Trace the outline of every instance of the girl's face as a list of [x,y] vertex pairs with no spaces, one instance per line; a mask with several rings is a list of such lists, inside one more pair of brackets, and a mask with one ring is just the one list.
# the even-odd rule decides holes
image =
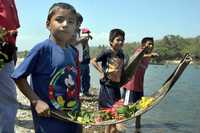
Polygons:
[[124,38],[121,36],[117,36],[117,38],[116,36],[112,42],[109,43],[111,43],[111,47],[112,47],[114,51],[117,51],[121,49],[124,43]]
[[47,27],[51,33],[51,37],[53,38],[56,43],[63,45],[70,42],[74,34],[76,27],[76,15],[69,9],[57,8],[54,15],[51,17],[50,21],[47,21]]

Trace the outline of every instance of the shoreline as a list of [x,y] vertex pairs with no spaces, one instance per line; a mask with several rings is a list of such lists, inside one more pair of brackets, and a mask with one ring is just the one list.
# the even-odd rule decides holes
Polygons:
[[[158,65],[162,65],[175,64],[180,64],[178,63],[182,60],[163,60],[165,61],[161,61],[160,63],[151,62],[151,64]],[[189,63],[191,64],[198,65],[200,65],[200,61],[198,61],[193,60]],[[23,58],[18,58],[17,60],[17,64],[19,64],[25,59]]]

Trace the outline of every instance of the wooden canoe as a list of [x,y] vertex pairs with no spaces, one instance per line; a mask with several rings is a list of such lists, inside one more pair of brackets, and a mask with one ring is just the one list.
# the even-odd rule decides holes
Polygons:
[[[133,119],[138,116],[143,114],[151,109],[157,105],[167,94],[171,89],[176,82],[184,71],[192,59],[190,55],[188,54],[186,54],[180,62],[176,68],[173,72],[167,79],[159,89],[151,95],[149,96],[154,98],[154,100],[151,105],[144,109],[141,109],[136,112],[130,117],[125,119],[119,120],[114,119],[106,121],[104,121],[96,123],[92,123],[84,125],[85,126],[103,126],[107,125],[120,123]],[[60,112],[56,111],[51,111],[51,116],[58,119],[65,121],[71,121],[75,123],[82,124],[77,121],[74,121],[70,119]]]

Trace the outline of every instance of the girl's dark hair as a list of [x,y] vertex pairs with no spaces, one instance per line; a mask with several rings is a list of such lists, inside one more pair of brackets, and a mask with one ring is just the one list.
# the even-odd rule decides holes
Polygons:
[[118,36],[122,36],[124,41],[125,39],[125,32],[123,30],[119,29],[113,29],[110,31],[109,40],[111,43],[114,39],[114,38]]
[[54,3],[50,8],[48,14],[47,19],[49,22],[51,18],[55,13],[56,9],[59,8],[71,10],[72,13],[76,14],[76,12],[75,8],[71,5],[67,3],[64,3],[60,2],[58,3]]
[[82,23],[83,22],[83,18],[81,14],[80,14],[78,11],[76,15],[77,19],[77,23],[80,23],[78,22]]
[[141,44],[144,44],[148,41],[152,41],[153,42],[154,41],[153,37],[144,37],[141,42]]

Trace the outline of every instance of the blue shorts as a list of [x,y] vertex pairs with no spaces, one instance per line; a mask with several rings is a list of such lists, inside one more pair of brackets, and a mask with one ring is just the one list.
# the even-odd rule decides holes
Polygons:
[[118,87],[114,87],[103,84],[105,83],[100,83],[101,87],[100,86],[99,101],[99,108],[108,108],[112,107],[113,104],[117,101],[121,99],[120,88]]
[[5,65],[0,72],[0,133],[14,133],[15,122],[17,110],[18,105],[17,102],[16,98],[17,96],[16,91],[16,87],[14,82],[10,77],[12,73],[14,70],[14,61],[12,61],[10,62],[5,64]]

